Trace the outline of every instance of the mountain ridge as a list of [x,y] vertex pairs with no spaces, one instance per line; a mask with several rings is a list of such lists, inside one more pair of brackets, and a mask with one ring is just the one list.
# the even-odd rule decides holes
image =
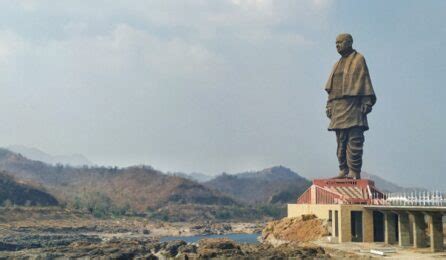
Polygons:
[[[0,148],[0,170],[10,173],[15,179],[37,184],[43,186],[45,190],[63,204],[103,214],[107,212],[152,212],[153,216],[163,219],[178,220],[184,220],[188,218],[198,219],[203,216],[213,216],[227,219],[242,216],[246,218],[265,216],[284,216],[286,212],[285,203],[295,203],[296,199],[311,185],[311,181],[288,168],[281,166],[275,166],[256,171],[248,171],[235,174],[223,173],[203,183],[193,180],[193,175],[178,173],[164,173],[146,165],[123,167],[125,168],[92,166],[74,167],[67,165],[51,165],[40,161],[32,160],[6,149]],[[398,191],[405,189],[378,176],[365,173],[363,177],[375,180],[378,188],[384,191]],[[205,174],[199,174],[202,178]]]
[[69,165],[74,167],[78,167],[86,165],[91,166],[94,164],[82,154],[58,155],[51,155],[37,148],[20,145],[12,145],[5,148],[16,153],[21,154],[25,157],[34,160],[40,161],[49,164],[54,165],[58,164]]
[[252,171],[235,174],[231,174],[223,173],[217,176],[213,179],[204,183],[207,186],[229,195],[239,200],[249,204],[268,203],[285,203],[293,201],[312,184],[311,182],[298,174],[283,166],[275,166],[258,171]]
[[179,204],[192,203],[207,205],[238,205],[234,199],[223,195],[200,184],[178,176],[170,176],[156,170],[149,166],[133,166],[124,168],[110,167],[75,167],[60,165],[53,166],[39,161],[30,160],[23,156],[4,149],[0,149],[0,170],[8,171],[17,178],[36,182],[44,186],[52,194],[62,201],[69,203],[80,202],[87,205],[92,201],[106,205],[115,205],[121,208],[129,208],[139,211],[157,208],[170,203],[175,203]]
[[11,205],[40,206],[55,206],[59,204],[56,198],[48,193],[42,188],[27,182],[18,180],[12,175],[4,171],[0,171],[0,205],[7,206]]

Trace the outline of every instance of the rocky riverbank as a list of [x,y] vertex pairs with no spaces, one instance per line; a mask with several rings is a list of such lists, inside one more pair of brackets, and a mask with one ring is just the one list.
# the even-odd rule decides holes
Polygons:
[[[320,259],[339,256],[339,253],[328,252],[321,247],[308,243],[304,244],[293,241],[285,240],[293,237],[282,237],[278,235],[282,230],[303,230],[301,225],[313,229],[322,223],[313,218],[307,218],[300,220],[285,220],[269,223],[265,229],[266,223],[213,223],[209,222],[177,223],[154,221],[139,217],[124,217],[117,219],[97,219],[81,212],[68,210],[60,211],[47,211],[43,209],[34,210],[30,209],[14,209],[0,214],[0,259],[58,259],[75,258],[98,259],[164,259],[168,258],[187,259],[206,259],[224,257],[228,258],[245,259],[259,258],[266,259],[285,259],[289,257],[311,259],[315,258]],[[241,233],[259,234],[263,230],[264,241],[256,244],[238,243],[227,238],[211,239],[202,239],[195,243],[190,243],[180,240],[161,242],[160,238],[168,236],[180,236],[228,234]],[[270,238],[280,239],[282,243],[271,243]],[[325,235],[321,231],[318,236]]]
[[0,240],[6,233],[25,233],[29,234],[36,233],[98,233],[99,236],[112,236],[117,234],[134,235],[144,234],[155,238],[163,236],[185,236],[234,233],[260,233],[265,226],[265,222],[253,222],[249,223],[233,222],[212,222],[206,221],[202,222],[198,221],[192,222],[168,222],[148,219],[143,217],[133,216],[122,216],[118,218],[108,218],[102,219],[96,218],[87,212],[77,210],[69,209],[37,207],[19,207],[7,209],[0,207]]
[[246,233],[260,233],[265,223],[213,223],[209,222],[177,223],[154,221],[139,217],[123,217],[116,219],[98,219],[82,212],[72,210],[37,208],[14,208],[8,210],[2,209],[0,217],[0,258],[37,258],[52,259],[60,256],[77,258],[82,257],[93,258],[103,256],[112,258],[145,257],[153,255],[164,256],[172,256],[180,252],[198,255],[198,244],[187,244],[181,241],[171,242],[159,242],[160,237],[172,236],[214,235],[219,234]]
[[[140,223],[130,225],[130,220],[115,220],[111,222],[102,220],[95,225],[85,226],[18,226],[14,225],[7,227],[3,224],[0,228],[0,259],[64,259],[68,258],[103,259],[165,259],[169,258],[184,259],[203,259],[220,258],[251,259],[255,258],[270,259],[285,259],[291,257],[299,259],[316,259],[335,258],[342,259],[337,252],[327,252],[324,248],[308,243],[304,244],[289,242],[278,245],[266,242],[254,244],[240,243],[224,238],[216,239],[202,239],[195,243],[189,243],[179,240],[160,242],[159,237],[160,233],[155,229],[150,229],[151,225],[160,229],[173,230],[179,227],[180,223],[162,223],[146,225],[141,229]],[[205,224],[186,224],[174,234],[178,234],[182,230],[186,229],[193,233],[207,233],[243,231],[257,231],[257,225],[239,223],[213,224],[207,223]]]
[[227,258],[248,259],[256,258],[273,259],[289,257],[308,258],[325,258],[330,256],[320,247],[300,247],[287,245],[283,245],[279,247],[274,247],[268,244],[240,244],[228,239],[205,239],[201,240],[197,243],[187,243],[181,240],[161,242],[147,238],[134,238],[124,237],[105,240],[97,237],[74,237],[52,236],[43,236],[39,238],[35,237],[29,242],[19,243],[13,244],[9,243],[0,243],[0,259],[7,259],[11,258],[20,259],[43,259],[66,258],[80,258],[123,259],[164,259],[168,258],[185,259],[206,259],[223,257]]
[[70,222],[66,219],[42,219],[38,220],[30,218],[25,220],[0,223],[0,259],[40,259],[73,258],[129,259],[133,258],[148,259],[164,259],[168,258],[193,259],[206,259],[218,257],[245,259],[256,257],[263,257],[267,259],[273,259],[286,257],[323,258],[328,256],[321,247],[304,247],[293,245],[283,245],[276,247],[266,243],[250,244],[240,243],[227,239],[203,239],[195,243],[190,243],[180,240],[160,242],[159,238],[166,236],[245,233],[258,233],[264,228],[264,223],[180,223],[152,222],[148,220],[139,218],[129,218],[100,220],[92,218],[82,218],[74,219]]

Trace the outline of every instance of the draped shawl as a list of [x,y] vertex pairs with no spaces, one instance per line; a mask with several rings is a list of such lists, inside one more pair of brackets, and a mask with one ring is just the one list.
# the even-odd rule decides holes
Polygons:
[[[353,96],[371,96],[372,105],[374,105],[376,101],[376,98],[365,59],[361,54],[354,50],[346,59],[343,73],[342,86],[342,97]],[[333,88],[333,75],[340,61],[336,62],[330,75],[327,83],[324,89],[329,93],[328,101],[329,101],[337,97],[330,96],[331,89]]]

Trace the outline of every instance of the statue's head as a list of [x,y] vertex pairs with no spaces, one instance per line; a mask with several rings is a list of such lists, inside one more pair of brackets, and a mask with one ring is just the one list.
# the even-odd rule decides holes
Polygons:
[[352,48],[353,40],[352,36],[351,35],[347,33],[342,33],[344,34],[339,34],[336,38],[336,48],[338,53],[342,55],[344,53]]

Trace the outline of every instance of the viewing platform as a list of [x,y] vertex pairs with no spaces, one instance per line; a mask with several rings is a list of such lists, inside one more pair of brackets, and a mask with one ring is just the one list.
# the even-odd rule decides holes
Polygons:
[[431,192],[384,193],[375,187],[375,183],[371,180],[363,179],[358,180],[350,179],[315,179],[313,183],[297,200],[296,204],[288,204],[288,217],[295,217],[307,214],[313,214],[322,219],[326,219],[331,227],[331,241],[338,242],[383,242],[390,245],[397,244],[402,247],[408,247],[421,248],[430,247],[432,252],[444,251],[443,216],[446,212],[446,195],[437,191]]

